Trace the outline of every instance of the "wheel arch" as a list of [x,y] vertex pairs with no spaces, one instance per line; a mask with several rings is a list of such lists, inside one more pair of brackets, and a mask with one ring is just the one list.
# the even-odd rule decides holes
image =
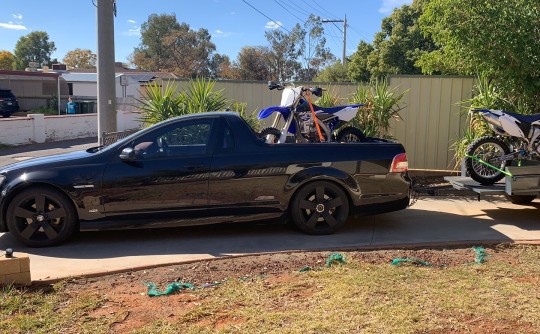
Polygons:
[[[287,186],[291,192],[290,199],[287,205],[287,211],[290,215],[291,204],[299,191],[307,185],[320,181],[326,181],[332,183],[340,188],[345,194],[350,208],[354,208],[355,204],[353,200],[353,194],[358,193],[359,195],[360,189],[358,184],[353,178],[343,171],[331,168],[331,169],[318,170],[317,172],[311,171],[313,173],[298,173],[289,179]],[[350,209],[349,215],[350,217],[353,211]]]
[[44,182],[33,182],[29,183],[22,183],[15,186],[7,193],[4,199],[4,204],[2,208],[2,212],[0,212],[3,224],[2,228],[6,231],[8,231],[7,220],[7,213],[9,204],[13,199],[16,196],[22,192],[30,188],[37,187],[43,187],[55,190],[63,194],[69,201],[73,207],[74,211],[76,215],[77,229],[79,228],[79,214],[77,205],[73,198],[63,189],[57,186]]

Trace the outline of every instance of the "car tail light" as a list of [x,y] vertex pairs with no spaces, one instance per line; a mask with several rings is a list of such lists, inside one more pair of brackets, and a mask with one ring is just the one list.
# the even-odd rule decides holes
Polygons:
[[396,155],[393,160],[391,165],[390,172],[396,173],[405,172],[408,170],[408,162],[407,158],[406,153],[402,153],[397,155]]

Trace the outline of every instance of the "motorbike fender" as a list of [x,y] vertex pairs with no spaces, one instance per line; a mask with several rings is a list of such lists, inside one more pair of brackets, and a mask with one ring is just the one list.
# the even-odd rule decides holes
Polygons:
[[525,138],[525,136],[518,123],[521,123],[517,119],[509,115],[503,114],[505,115],[500,116],[499,119],[500,124],[501,123],[502,127],[507,134],[511,136],[521,138]]
[[276,112],[281,113],[285,120],[287,120],[290,115],[290,107],[272,106],[264,109],[260,111],[258,115],[258,119],[263,119],[267,118]]
[[348,122],[354,118],[357,115],[359,107],[354,107],[348,106],[338,111],[333,115],[336,115],[340,120],[341,121]]

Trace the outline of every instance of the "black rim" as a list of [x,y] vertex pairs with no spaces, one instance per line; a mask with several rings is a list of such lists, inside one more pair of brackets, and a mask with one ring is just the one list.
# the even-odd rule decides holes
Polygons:
[[304,219],[304,225],[313,229],[321,229],[332,228],[338,226],[343,218],[342,213],[344,204],[344,200],[336,193],[323,185],[318,185],[303,198],[299,203],[300,212]]
[[66,211],[57,200],[45,194],[36,194],[25,198],[18,203],[13,214],[15,222],[15,227],[20,236],[26,240],[33,241],[44,241],[53,240],[57,238],[66,224]]

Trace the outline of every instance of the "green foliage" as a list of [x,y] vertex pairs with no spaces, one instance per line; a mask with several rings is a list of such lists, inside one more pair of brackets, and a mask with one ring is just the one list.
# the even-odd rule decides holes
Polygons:
[[248,114],[246,111],[247,105],[247,103],[244,103],[234,102],[230,108],[231,111],[234,111],[239,113],[239,114],[248,124],[255,132],[259,132],[261,127],[261,125],[257,117],[256,112],[256,111],[253,112]]
[[539,20],[540,8],[538,1],[520,0],[500,0],[496,1],[486,0],[471,1],[465,0],[431,0],[426,3],[424,12],[420,19],[421,28],[441,47],[439,51],[422,55],[420,63],[424,73],[431,73],[435,71],[446,73],[469,74],[484,73],[493,78],[504,95],[514,106],[518,105],[523,110],[529,113],[537,112],[540,107],[540,30]]
[[146,87],[146,91],[142,94],[144,98],[136,100],[140,103],[139,107],[142,111],[142,116],[140,120],[148,126],[170,118],[183,115],[203,112],[224,110],[228,103],[221,91],[214,91],[215,82],[202,78],[198,78],[194,80],[190,80],[186,90],[180,91],[177,83],[173,81],[168,81],[164,88],[156,82],[154,82]]
[[34,31],[25,36],[20,37],[16,44],[14,52],[15,58],[15,69],[19,70],[23,70],[28,66],[29,62],[35,62],[40,65],[49,65],[51,60],[51,55],[56,49],[54,42],[49,42],[49,37],[47,33],[42,31]]
[[[502,97],[502,93],[495,83],[485,74],[482,74],[477,77],[475,87],[475,95],[470,99],[461,102],[462,105],[467,107],[463,110],[467,113],[469,109],[501,109],[509,103]],[[451,145],[451,149],[455,150],[454,157],[455,164],[454,168],[458,169],[465,157],[465,153],[470,144],[480,137],[494,133],[480,114],[469,115],[468,113],[467,118],[468,126],[463,137],[457,140]]]
[[323,93],[323,94],[315,103],[320,106],[323,107],[333,107],[339,105],[339,101],[340,99],[338,95],[336,94],[334,86],[329,89],[326,89]]
[[130,58],[131,63],[138,68],[151,71],[169,71],[181,77],[188,78],[194,78],[202,76],[210,76],[212,72],[213,60],[212,55],[215,50],[215,44],[211,42],[211,36],[206,29],[193,30],[187,23],[178,23],[175,13],[171,15],[163,14],[161,15],[153,14],[148,17],[148,20],[141,25],[141,43],[134,51]]
[[373,81],[368,85],[359,85],[355,93],[350,100],[351,103],[360,104],[364,104],[364,107],[361,107],[355,119],[351,120],[351,125],[360,128],[367,137],[392,138],[390,131],[390,120],[395,119],[401,119],[399,113],[404,107],[400,105],[402,99],[408,91],[397,93],[396,88],[391,89],[388,85],[387,81],[383,79],[378,79]]
[[373,45],[363,41],[360,41],[356,52],[350,57],[351,61],[348,67],[348,77],[351,81],[358,82],[369,82],[371,75],[368,64],[368,58],[370,54],[374,51]]
[[346,67],[340,62],[335,62],[334,64],[327,67],[320,71],[317,75],[313,80],[316,82],[349,82],[347,65]]

